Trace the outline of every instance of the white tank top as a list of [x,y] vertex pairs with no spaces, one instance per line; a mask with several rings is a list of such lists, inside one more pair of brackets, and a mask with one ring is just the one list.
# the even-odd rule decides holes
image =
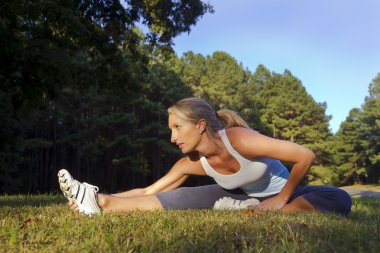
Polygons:
[[226,189],[234,189],[239,188],[241,189],[250,196],[255,197],[263,197],[275,194],[281,191],[281,190],[287,181],[289,173],[285,166],[278,160],[267,158],[261,158],[253,160],[249,160],[240,155],[232,146],[224,129],[218,132],[224,144],[231,155],[237,160],[240,165],[240,170],[234,174],[228,175],[224,175],[219,173],[212,168],[205,157],[201,156],[200,160],[207,175],[213,178],[217,184]]

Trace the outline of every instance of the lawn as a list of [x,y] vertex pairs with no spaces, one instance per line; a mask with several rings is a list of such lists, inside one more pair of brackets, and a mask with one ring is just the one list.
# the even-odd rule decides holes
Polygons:
[[284,214],[276,212],[253,213],[244,211],[227,211],[199,210],[139,212],[107,215],[91,218],[73,214],[65,204],[65,199],[60,195],[19,195],[15,196],[0,196],[0,252],[144,252],[345,252],[380,252],[380,199],[355,199],[352,212],[347,218],[336,215],[310,214]]

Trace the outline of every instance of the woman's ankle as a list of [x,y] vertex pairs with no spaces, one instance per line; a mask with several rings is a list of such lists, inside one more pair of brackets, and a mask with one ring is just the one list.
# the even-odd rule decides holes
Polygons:
[[107,195],[98,193],[97,196],[97,202],[100,208],[104,211],[106,211],[109,201],[108,200]]

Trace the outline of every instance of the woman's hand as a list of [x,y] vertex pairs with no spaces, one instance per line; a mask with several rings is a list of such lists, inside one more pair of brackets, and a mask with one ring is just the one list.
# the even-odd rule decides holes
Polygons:
[[71,201],[69,202],[68,203],[69,206],[74,212],[79,213],[79,208],[74,202]]
[[253,209],[262,210],[278,210],[282,208],[287,203],[277,195],[277,196],[272,197],[267,199],[263,201],[258,205],[253,208]]

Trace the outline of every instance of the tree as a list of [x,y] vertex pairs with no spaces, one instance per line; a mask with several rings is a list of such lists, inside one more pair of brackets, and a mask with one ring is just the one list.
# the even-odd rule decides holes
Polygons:
[[337,133],[338,141],[337,149],[335,155],[338,166],[339,172],[340,182],[343,184],[359,183],[363,183],[367,181],[368,175],[366,168],[365,156],[364,152],[365,152],[361,144],[361,141],[363,137],[361,129],[362,125],[361,116],[362,112],[359,108],[355,108],[350,111],[349,115],[346,119],[341,125]]
[[339,174],[343,183],[347,184],[356,183],[376,183],[379,181],[380,173],[379,169],[380,161],[380,101],[380,75],[379,73],[369,86],[369,96],[365,98],[365,101],[361,108],[355,108],[351,110],[349,115],[346,120],[342,123],[337,134],[338,147],[335,155],[336,163],[340,164],[339,169]]
[[[124,8],[117,0],[32,1],[12,0],[1,2],[0,9],[0,93],[4,106],[0,116],[0,121],[5,123],[0,130],[0,137],[2,141],[0,153],[1,173],[19,183],[24,190],[33,191],[46,191],[56,188],[55,175],[58,168],[65,165],[72,166],[78,175],[90,175],[90,170],[101,174],[109,167],[123,166],[122,150],[129,149],[126,153],[132,157],[139,152],[132,140],[128,142],[128,137],[133,137],[135,133],[124,132],[123,125],[127,128],[141,117],[138,113],[138,108],[146,90],[144,76],[154,69],[149,65],[156,55],[165,55],[157,52],[169,50],[172,42],[172,38],[183,32],[188,32],[201,16],[208,12],[212,12],[212,7],[198,0],[188,1],[127,1]],[[150,32],[145,36],[134,27],[139,21],[148,25]],[[106,175],[108,182],[115,181],[119,174],[111,168]],[[21,190],[15,186],[12,190],[7,184],[0,186],[0,192]],[[136,159],[138,166],[148,168],[146,161]],[[147,100],[147,104],[152,103],[157,105],[163,100],[153,101]],[[97,163],[103,157],[107,166]],[[37,176],[29,180],[31,173]],[[148,157],[154,154],[149,152]]]
[[159,49],[171,51],[172,41],[173,38],[184,32],[190,33],[192,25],[195,25],[199,18],[208,12],[213,13],[214,11],[211,5],[198,0],[186,0],[182,1],[164,0],[153,1],[147,0],[125,0],[126,9],[129,14],[130,19],[133,21],[140,21],[142,18],[142,23],[147,26],[150,30],[146,36],[151,45],[155,48],[157,45]]
[[270,132],[273,137],[287,140],[308,146],[316,153],[318,158],[316,164],[321,165],[328,163],[328,153],[326,152],[324,143],[331,135],[328,126],[330,117],[325,115],[326,107],[326,103],[316,103],[312,97],[307,93],[300,80],[295,77],[287,70],[282,74],[271,73],[263,66],[259,66],[250,81],[254,83],[255,90],[252,99],[259,111],[260,118],[265,126],[266,132]]
[[365,103],[363,106],[363,115],[362,113],[363,128],[362,130],[364,139],[362,142],[362,146],[366,151],[368,170],[369,180],[376,183],[379,181],[380,175],[380,72],[372,81],[369,86],[369,96],[365,98]]

